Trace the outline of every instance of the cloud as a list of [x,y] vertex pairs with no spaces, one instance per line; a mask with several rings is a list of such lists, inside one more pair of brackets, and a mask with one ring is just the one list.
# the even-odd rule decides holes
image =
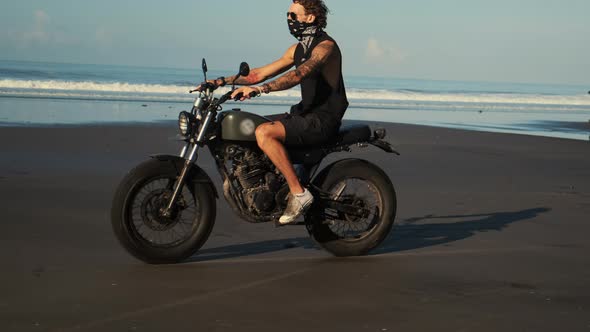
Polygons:
[[385,53],[384,49],[380,46],[378,41],[376,39],[370,38],[367,43],[366,56],[369,58],[378,58],[382,57]]
[[46,46],[54,44],[60,45],[69,44],[75,44],[80,42],[62,29],[57,29],[53,26],[51,17],[43,10],[36,10],[33,14],[33,24],[27,31],[16,33],[17,44],[22,48],[28,48],[34,46]]
[[406,60],[408,56],[405,52],[398,48],[392,45],[385,44],[378,40],[374,38],[369,38],[367,42],[367,46],[365,52],[365,59],[367,63],[394,64],[400,64]]
[[50,40],[49,34],[47,31],[47,26],[50,22],[50,17],[45,11],[41,10],[37,10],[34,14],[34,24],[30,31],[23,32],[21,35],[21,42],[25,45],[29,45],[35,43],[46,43]]
[[113,44],[113,33],[106,28],[104,27],[98,27],[96,30],[95,34],[95,38],[98,46],[102,48],[111,48]]
[[42,25],[47,23],[50,21],[50,17],[49,16],[45,11],[41,10],[37,10],[34,15],[35,15],[35,22],[40,25]]

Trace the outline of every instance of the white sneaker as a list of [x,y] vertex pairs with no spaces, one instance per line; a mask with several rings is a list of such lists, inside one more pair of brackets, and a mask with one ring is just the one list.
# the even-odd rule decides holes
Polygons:
[[297,219],[301,215],[310,207],[314,199],[312,194],[311,194],[306,187],[304,193],[294,195],[289,193],[289,198],[286,209],[283,214],[279,219],[279,224],[284,225],[291,223]]

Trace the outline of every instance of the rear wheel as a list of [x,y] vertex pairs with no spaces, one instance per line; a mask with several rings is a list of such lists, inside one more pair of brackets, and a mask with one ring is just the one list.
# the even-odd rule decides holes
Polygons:
[[388,235],[393,225],[396,213],[396,195],[393,185],[385,173],[375,165],[366,161],[357,159],[350,159],[336,162],[325,169],[313,182],[314,186],[318,189],[314,205],[306,215],[306,223],[308,230],[314,239],[324,248],[336,256],[353,256],[364,255],[379,245]]
[[119,241],[127,251],[135,257],[145,262],[154,264],[179,262],[193,255],[206,241],[213,227],[215,216],[215,207],[214,194],[211,187],[205,183],[192,183],[189,177],[180,194],[170,216],[163,216],[161,212],[168,205],[179,170],[172,162],[153,159],[139,165],[124,178],[115,195],[111,213],[111,219],[113,230]]

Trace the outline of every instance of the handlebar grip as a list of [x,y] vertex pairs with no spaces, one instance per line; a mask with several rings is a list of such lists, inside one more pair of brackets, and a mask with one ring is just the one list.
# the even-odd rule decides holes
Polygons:
[[198,88],[199,89],[189,90],[189,93],[191,93],[199,91],[205,91],[209,89],[209,90],[213,91],[218,88],[217,87],[215,84],[209,82],[205,82],[201,84],[200,84]]
[[219,100],[219,104],[221,104],[227,101],[231,96],[232,91],[230,91],[228,92],[222,96]]
[[239,92],[241,93],[239,93],[234,97],[234,101],[238,101],[239,100],[243,97],[243,93]]
[[[235,102],[236,101],[240,100],[243,96],[243,92],[242,94],[241,92],[237,94],[234,98]],[[249,93],[249,97],[255,97],[259,95],[256,91],[253,91]]]
[[201,84],[201,91],[203,91],[207,89],[214,90],[216,89],[216,85],[212,83],[208,82],[204,82],[206,83]]

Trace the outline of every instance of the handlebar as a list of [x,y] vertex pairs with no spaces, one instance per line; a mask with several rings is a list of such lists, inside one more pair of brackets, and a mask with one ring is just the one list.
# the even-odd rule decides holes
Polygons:
[[221,104],[225,102],[230,98],[231,94],[234,91],[230,91],[228,92],[221,97],[220,98],[218,102],[218,104]]
[[214,90],[218,87],[213,83],[209,82],[205,82],[201,84],[200,85],[197,89],[191,90],[189,90],[189,93],[191,93],[199,91],[204,91],[208,89],[213,91]]
[[[221,104],[225,102],[230,99],[231,95],[233,92],[234,91],[230,91],[225,94],[219,99],[218,104]],[[243,93],[239,93],[235,96],[234,101],[238,101],[239,100],[243,97]],[[252,91],[249,95],[250,97],[254,97],[258,95],[258,93],[254,91]]]
[[[243,97],[243,93],[239,93],[235,96],[234,100],[236,101],[242,98]],[[257,92],[253,91],[249,93],[249,97],[255,97],[259,95]]]
[[[219,87],[214,83],[206,81],[200,84],[197,88],[193,90],[189,90],[189,93],[207,91],[214,91]],[[220,105],[224,103],[230,99],[232,94],[236,90],[231,90],[226,93],[216,100],[215,104]],[[236,102],[244,97],[243,93],[239,93],[233,98]],[[253,91],[249,93],[249,98],[255,97],[259,95],[259,92]]]

